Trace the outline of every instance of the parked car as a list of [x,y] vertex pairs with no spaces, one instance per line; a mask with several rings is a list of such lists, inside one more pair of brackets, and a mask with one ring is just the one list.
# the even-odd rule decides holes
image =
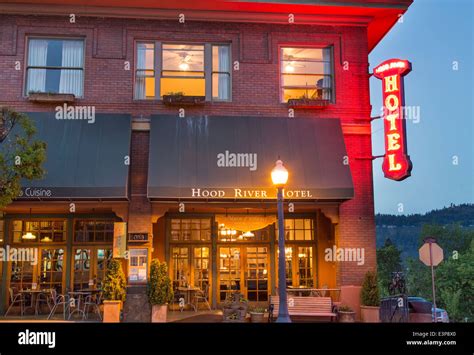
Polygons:
[[[421,297],[409,296],[408,298],[409,312],[416,313],[431,313],[434,322],[433,308],[432,303],[425,299]],[[440,308],[436,308],[436,321],[438,322],[449,323],[449,318],[446,310]]]

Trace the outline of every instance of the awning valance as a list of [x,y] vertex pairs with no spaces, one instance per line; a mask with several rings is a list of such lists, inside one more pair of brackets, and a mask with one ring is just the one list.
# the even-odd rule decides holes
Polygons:
[[44,166],[46,173],[42,180],[22,181],[22,189],[20,199],[39,199],[52,200],[81,199],[126,199],[129,168],[125,158],[130,155],[131,121],[130,115],[122,114],[95,114],[95,120],[56,119],[54,112],[50,113],[26,113],[35,123],[37,130],[36,138],[47,143],[47,159]]
[[275,199],[276,191],[272,184],[270,174],[279,156],[289,171],[289,180],[284,192],[286,200],[341,200],[353,198],[353,186],[349,164],[345,164],[346,151],[340,121],[336,119],[311,119],[215,116],[181,118],[174,116],[158,116],[152,116],[151,123],[148,185],[148,197],[153,200],[256,200]]

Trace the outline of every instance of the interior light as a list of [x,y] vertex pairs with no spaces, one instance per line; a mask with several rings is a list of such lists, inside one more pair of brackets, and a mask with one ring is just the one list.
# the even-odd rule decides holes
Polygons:
[[248,231],[242,234],[242,236],[246,238],[250,238],[256,236],[250,231]]
[[32,240],[36,239],[36,236],[30,232],[28,232],[22,236],[22,239],[27,240]]
[[289,62],[285,67],[285,72],[292,72],[290,73],[294,72],[294,68],[295,69],[293,65],[293,62]]
[[189,70],[189,64],[185,62],[181,62],[179,65],[180,70],[186,71]]
[[48,236],[44,237],[42,240],[41,238],[41,242],[52,242],[52,239]]

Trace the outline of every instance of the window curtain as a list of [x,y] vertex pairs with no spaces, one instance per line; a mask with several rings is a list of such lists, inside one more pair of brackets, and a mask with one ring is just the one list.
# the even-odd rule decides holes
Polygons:
[[[28,56],[28,66],[46,66],[47,60],[47,54],[48,44],[47,40],[33,39],[29,41]],[[32,69],[28,69],[28,78],[27,93],[34,91],[35,92],[45,92],[46,76],[46,69]]]
[[146,86],[145,81],[146,58],[146,50],[144,46],[138,45],[137,56],[137,69],[136,73],[135,92],[135,99],[145,99]]
[[332,84],[332,67],[331,52],[331,48],[324,48],[323,51],[323,58],[324,74],[329,76],[324,76],[322,86],[323,88],[322,99],[327,100],[331,100]]
[[[77,97],[83,97],[83,70],[61,69],[59,88],[60,93],[74,94]],[[83,41],[68,41],[63,41],[62,56],[62,67],[83,67]]]
[[218,81],[218,99],[223,100],[228,100],[230,97],[230,59],[229,46],[218,46],[218,58],[219,62],[218,71],[220,72],[229,73],[229,74],[219,74]]

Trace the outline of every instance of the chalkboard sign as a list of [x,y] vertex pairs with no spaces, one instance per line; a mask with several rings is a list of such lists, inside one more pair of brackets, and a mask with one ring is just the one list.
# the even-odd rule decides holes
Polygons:
[[148,233],[129,233],[128,241],[131,242],[147,242],[148,240]]

